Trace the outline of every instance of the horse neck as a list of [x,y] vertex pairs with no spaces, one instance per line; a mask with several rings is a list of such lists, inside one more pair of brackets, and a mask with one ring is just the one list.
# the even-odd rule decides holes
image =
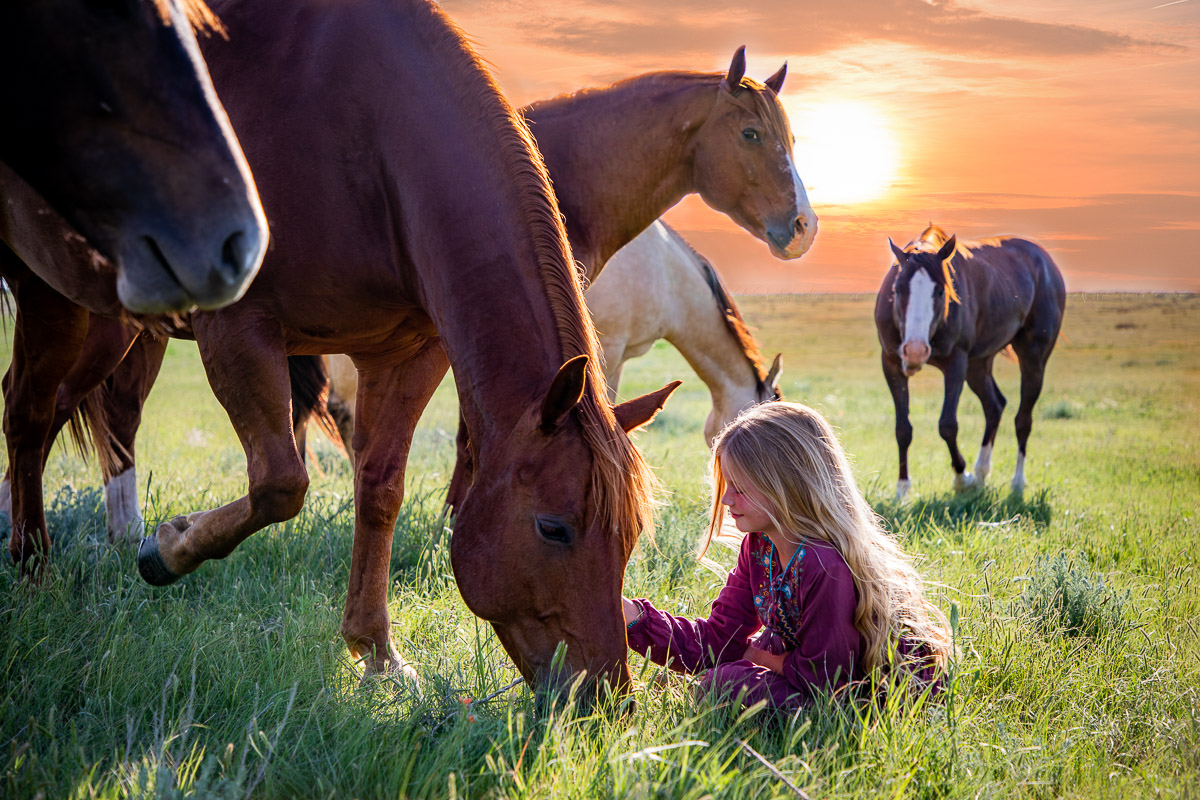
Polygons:
[[760,400],[759,389],[761,382],[756,364],[759,354],[731,329],[720,300],[715,296],[705,272],[706,266],[689,249],[687,260],[663,259],[664,268],[673,272],[668,277],[676,290],[668,295],[671,321],[665,338],[677,349],[709,389],[715,410],[722,420],[730,420],[743,408]]
[[574,255],[582,263],[589,278],[594,278],[614,253],[695,188],[692,160],[693,138],[709,116],[716,101],[719,76],[697,75],[666,80],[652,76],[529,106],[525,110],[552,177],[564,215]]

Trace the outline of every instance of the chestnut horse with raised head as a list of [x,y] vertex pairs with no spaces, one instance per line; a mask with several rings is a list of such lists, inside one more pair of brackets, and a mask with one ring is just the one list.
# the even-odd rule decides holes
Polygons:
[[6,253],[6,266],[17,282],[24,267],[68,299],[99,313],[184,311],[192,307],[216,308],[241,297],[258,269],[267,240],[266,224],[250,173],[199,54],[192,26],[220,33],[220,24],[200,0],[124,0],[102,3],[79,0],[16,0],[0,4],[0,108],[4,109],[0,135],[0,235],[24,265]]
[[[153,583],[167,583],[195,570],[207,559],[227,557],[249,534],[299,512],[309,482],[292,434],[287,353],[347,352],[360,369],[355,474],[355,534],[342,635],[369,672],[408,669],[391,640],[387,600],[391,538],[401,503],[407,452],[418,417],[451,364],[462,408],[474,432],[473,455],[479,467],[478,489],[463,506],[450,548],[453,568],[467,606],[492,623],[507,651],[531,683],[551,683],[555,649],[566,642],[565,669],[626,687],[628,675],[620,593],[626,560],[649,515],[653,477],[624,432],[650,419],[673,387],[612,409],[604,395],[596,344],[550,183],[528,131],[452,23],[428,0],[364,0],[336,3],[281,1],[213,4],[228,32],[228,41],[210,41],[204,49],[213,79],[240,135],[272,223],[273,244],[259,276],[242,301],[221,310],[193,313],[189,321],[214,393],[226,409],[248,455],[249,495],[222,507],[175,518],[142,543],[138,569]],[[377,91],[381,75],[389,78],[388,92]]]
[[[1066,297],[1062,275],[1047,252],[1034,242],[1014,237],[996,237],[973,242],[959,242],[931,224],[919,238],[901,249],[888,240],[896,260],[888,272],[877,295],[875,321],[882,350],[882,367],[895,404],[899,468],[897,502],[912,488],[906,459],[913,432],[908,417],[908,379],[928,362],[944,374],[945,395],[938,431],[949,447],[957,491],[984,481],[990,471],[995,438],[1006,401],[992,375],[994,356],[1010,345],[1020,365],[1021,399],[1015,420],[1018,454],[1011,489],[1019,493],[1026,484],[1024,468],[1033,409],[1043,386],[1045,368],[1061,327]],[[986,421],[982,442],[972,476],[957,445],[957,408],[964,380],[981,401]]]
[[531,104],[523,109],[551,175],[575,258],[582,263],[589,281],[598,275],[609,258],[686,195],[696,192],[709,206],[727,215],[752,234],[767,243],[775,256],[785,259],[799,258],[811,247],[818,223],[793,159],[794,138],[779,97],[786,75],[786,64],[762,84],[745,75],[745,47],[737,49],[725,74],[678,71],[652,72],[600,88],[589,89]]

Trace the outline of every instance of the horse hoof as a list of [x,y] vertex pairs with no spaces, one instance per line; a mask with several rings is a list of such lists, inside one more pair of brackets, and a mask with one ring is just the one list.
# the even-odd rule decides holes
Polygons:
[[977,484],[975,477],[969,472],[964,472],[955,476],[955,488],[956,492],[963,492],[971,488]]
[[171,571],[164,563],[158,546],[157,535],[153,535],[142,539],[138,550],[137,561],[139,573],[146,582],[154,586],[166,586],[178,580],[181,576]]

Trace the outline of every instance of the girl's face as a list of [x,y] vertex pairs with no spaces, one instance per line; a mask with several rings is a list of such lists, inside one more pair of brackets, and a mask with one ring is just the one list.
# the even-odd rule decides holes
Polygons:
[[720,502],[727,506],[738,530],[745,533],[761,532],[773,538],[778,532],[770,517],[763,509],[771,508],[764,497],[738,475],[732,474],[723,464],[721,469],[725,484],[725,489]]

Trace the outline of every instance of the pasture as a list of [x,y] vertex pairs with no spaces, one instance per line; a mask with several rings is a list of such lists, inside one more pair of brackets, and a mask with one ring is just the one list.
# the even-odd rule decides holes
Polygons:
[[[457,417],[450,380],[439,389],[413,443],[406,500],[393,545],[391,606],[397,644],[424,676],[420,694],[385,679],[361,687],[338,632],[350,564],[351,470],[316,433],[312,483],[301,516],[255,535],[225,561],[213,561],[170,587],[154,589],[138,579],[133,554],[105,544],[99,472],[60,441],[45,475],[54,564],[38,586],[20,583],[11,563],[0,569],[0,796],[15,798],[168,797],[795,797],[799,789],[814,798],[898,797],[1197,797],[1200,762],[1200,297],[1187,295],[1074,295],[1035,415],[1023,498],[1007,491],[1015,456],[1016,365],[998,358],[995,377],[1008,400],[988,488],[955,496],[946,448],[936,432],[942,376],[929,368],[912,379],[912,494],[897,507],[892,404],[882,377],[869,295],[742,297],[739,302],[767,357],[784,353],[783,396],[816,406],[838,427],[867,497],[918,560],[935,600],[956,620],[961,659],[947,696],[921,708],[831,699],[787,720],[696,704],[685,680],[632,656],[638,706],[629,714],[538,708],[488,627],[466,611],[453,582],[440,506],[452,465]],[[676,352],[662,343],[624,369],[622,395],[629,398],[680,377],[686,382],[638,441],[665,488],[654,543],[642,540],[627,570],[626,595],[647,597],[671,613],[702,616],[723,580],[695,563],[692,549],[707,514],[702,431],[709,395]],[[228,421],[208,389],[194,344],[173,341],[138,440],[139,481],[149,524],[233,499],[245,490],[244,458]],[[973,462],[983,423],[977,398],[965,392],[959,416],[963,453]],[[5,362],[13,324],[4,329]]]

